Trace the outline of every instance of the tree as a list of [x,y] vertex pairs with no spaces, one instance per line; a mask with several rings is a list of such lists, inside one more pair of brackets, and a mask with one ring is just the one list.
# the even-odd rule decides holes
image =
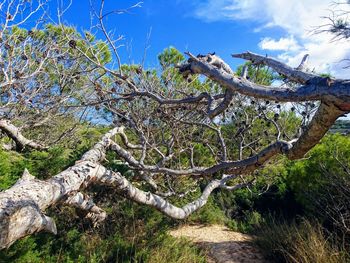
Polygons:
[[[12,138],[18,151],[22,151],[26,149],[44,149],[63,139],[75,127],[67,127],[64,132],[56,131],[55,127],[62,116],[69,116],[84,119],[87,113],[85,105],[93,102],[95,94],[93,86],[90,81],[89,77],[94,68],[87,58],[81,57],[76,47],[86,51],[88,56],[93,56],[103,65],[109,61],[111,54],[106,45],[100,41],[95,41],[92,35],[88,32],[84,32],[84,37],[88,43],[94,43],[93,47],[89,44],[89,51],[80,39],[84,38],[72,27],[51,23],[41,25],[40,19],[29,28],[21,28],[22,24],[34,16],[42,15],[41,10],[45,5],[46,1],[5,1],[2,7],[7,14],[1,21],[2,26],[0,34],[1,43],[0,50],[1,54],[0,63],[2,70],[0,77],[0,125],[3,133]],[[24,137],[22,131],[43,128],[51,127],[50,136],[41,136],[38,143]],[[72,41],[73,35],[77,40]],[[10,148],[14,146],[10,145],[6,146]]]
[[332,9],[329,16],[325,18],[328,23],[325,24],[320,26],[316,29],[316,33],[322,33],[326,32],[331,34],[334,36],[334,40],[348,39],[350,36],[350,27],[348,18],[349,10],[348,8],[350,3],[349,1],[345,1],[341,0],[343,1],[338,1],[332,2]]
[[[96,206],[84,191],[88,185],[97,184],[114,187],[120,194],[136,202],[151,206],[174,219],[183,219],[205,205],[211,193],[218,188],[231,191],[251,185],[254,181],[254,172],[280,154],[286,155],[291,160],[302,158],[311,148],[315,146],[339,117],[350,111],[350,81],[321,76],[305,71],[304,59],[299,67],[294,69],[272,58],[248,52],[232,56],[250,61],[254,67],[261,68],[266,72],[262,75],[259,70],[241,70],[241,74],[236,74],[218,55],[212,54],[194,56],[189,52],[187,61],[174,49],[166,50],[160,57],[162,69],[161,74],[138,65],[121,66],[116,45],[103,24],[103,20],[109,13],[104,14],[102,1],[101,10],[96,12],[102,32],[106,35],[106,42],[97,41],[87,33],[84,39],[72,29],[60,25],[54,29],[60,30],[59,36],[66,41],[66,45],[45,44],[46,48],[58,48],[59,53],[69,54],[69,62],[63,63],[62,68],[67,70],[66,76],[71,80],[73,64],[77,61],[77,68],[73,76],[83,76],[86,82],[80,83],[79,88],[67,93],[53,92],[57,86],[50,82],[39,82],[40,78],[50,75],[54,79],[62,79],[58,76],[63,70],[52,71],[50,66],[58,60],[57,56],[48,57],[49,51],[39,61],[39,66],[23,66],[29,73],[19,76],[11,70],[10,78],[3,77],[3,84],[12,87],[4,96],[5,105],[9,105],[6,98],[18,93],[13,87],[19,82],[28,90],[46,94],[40,102],[45,103],[54,99],[57,113],[62,113],[62,102],[73,102],[77,108],[93,108],[104,113],[111,129],[72,166],[45,181],[36,179],[26,170],[16,184],[0,194],[0,247],[4,249],[20,238],[43,230],[56,233],[56,223],[44,213],[47,208],[55,204],[65,203],[83,209],[96,225],[107,216],[104,210]],[[8,122],[20,114],[15,111],[16,115],[1,113],[6,119],[0,129],[17,143],[36,148],[32,140],[25,141],[18,128]],[[208,182],[199,197],[182,207],[175,206],[167,199],[171,196],[182,196],[198,187],[200,181]],[[116,171],[107,168],[104,162],[107,151],[115,153],[132,172],[132,176],[127,177]],[[35,112],[44,113],[47,105],[43,106],[38,102],[31,102],[25,109],[38,108]],[[111,60],[110,49],[119,62],[116,69],[107,62]],[[278,74],[281,80],[274,83],[268,72]],[[292,121],[300,124],[299,130],[288,124]],[[4,25],[13,20],[13,14],[7,16]],[[48,86],[38,90],[32,83]],[[148,186],[132,184],[137,181],[145,182]],[[10,54],[6,51],[9,57],[18,59],[18,55]],[[5,42],[14,41],[12,37],[7,37]],[[20,7],[28,1],[18,1]],[[26,111],[25,119],[32,111]],[[36,63],[33,58],[27,63]],[[14,35],[13,28],[9,33]]]

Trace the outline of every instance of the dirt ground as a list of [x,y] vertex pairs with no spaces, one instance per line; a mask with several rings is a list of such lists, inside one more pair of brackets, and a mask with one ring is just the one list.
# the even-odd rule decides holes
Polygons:
[[209,263],[265,263],[267,262],[257,248],[253,245],[251,236],[229,230],[227,227],[219,225],[212,225],[208,226],[200,225],[186,225],[174,230],[170,231],[170,235],[177,237],[183,237],[189,239],[203,248],[207,251]]

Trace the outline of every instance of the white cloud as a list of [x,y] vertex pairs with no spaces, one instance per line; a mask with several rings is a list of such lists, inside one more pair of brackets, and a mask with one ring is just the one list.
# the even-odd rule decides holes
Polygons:
[[281,38],[278,40],[273,39],[269,37],[267,37],[263,38],[261,42],[258,44],[261,49],[266,50],[272,50],[277,51],[275,50],[282,51],[296,51],[300,49],[300,47],[296,40],[295,40],[293,36],[292,36],[285,38]]
[[333,0],[225,0],[206,0],[197,2],[195,16],[206,21],[231,20],[235,21],[240,20],[248,20],[256,22],[259,26],[253,31],[263,33],[266,28],[278,27],[284,30],[285,36],[276,40],[273,36],[266,35],[258,45],[261,49],[275,51],[280,51],[278,57],[293,66],[297,66],[304,54],[310,54],[309,66],[320,72],[328,72],[338,77],[349,78],[349,70],[344,70],[339,62],[343,59],[350,57],[350,44],[343,41],[332,41],[332,36],[327,34],[313,34],[312,32],[318,27],[327,23],[324,17],[329,16],[331,9],[342,9],[342,11],[350,11],[350,5],[332,6]]
[[197,8],[195,11],[196,16],[205,20],[210,21],[226,20],[249,19],[258,15],[258,8],[253,4],[254,0],[240,0],[242,1],[236,0],[208,0],[206,1],[201,1],[197,4]]

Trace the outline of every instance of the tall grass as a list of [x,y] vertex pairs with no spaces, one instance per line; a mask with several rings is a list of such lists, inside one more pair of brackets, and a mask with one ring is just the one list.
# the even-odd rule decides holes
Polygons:
[[257,243],[268,258],[277,262],[310,263],[339,263],[350,262],[350,255],[346,250],[338,245],[333,236],[330,236],[319,223],[312,223],[304,218],[299,224],[294,222],[289,224],[285,222],[277,222],[271,219],[257,232]]
[[161,239],[163,241],[153,248],[155,249],[149,249],[148,252],[147,258],[145,262],[150,263],[205,263],[206,259],[205,254],[199,248],[192,244],[188,241],[184,239],[180,239],[171,237],[167,236]]

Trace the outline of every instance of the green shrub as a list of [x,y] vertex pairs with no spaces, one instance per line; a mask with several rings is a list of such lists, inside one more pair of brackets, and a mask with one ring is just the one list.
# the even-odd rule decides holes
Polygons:
[[234,231],[238,231],[239,229],[239,223],[234,219],[230,220],[228,220],[226,224],[226,226],[230,229]]
[[211,224],[224,224],[226,223],[228,219],[225,215],[224,211],[214,202],[213,197],[209,197],[207,204],[199,210],[190,216],[186,221],[189,223]]
[[251,232],[259,228],[263,222],[263,219],[260,213],[256,211],[251,211],[253,212],[249,212],[246,216],[246,220],[243,223],[239,225],[239,230],[246,233]]

